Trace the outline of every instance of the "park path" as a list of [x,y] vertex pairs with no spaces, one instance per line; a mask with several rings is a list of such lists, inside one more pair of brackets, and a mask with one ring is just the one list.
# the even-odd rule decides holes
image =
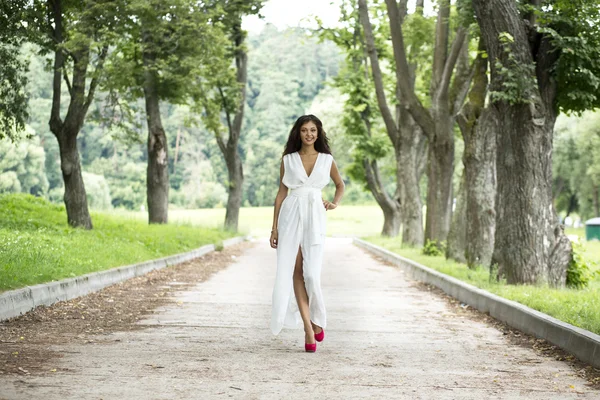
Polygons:
[[325,340],[314,355],[303,352],[303,333],[299,330],[285,330],[275,338],[269,329],[271,291],[275,270],[275,251],[270,249],[266,239],[261,239],[228,267],[192,289],[177,294],[175,301],[141,322],[146,329],[109,334],[113,341],[98,344],[55,348],[66,355],[59,362],[70,371],[38,376],[0,376],[0,399],[211,399],[228,398],[251,399],[531,399],[599,399],[600,393],[589,388],[567,364],[537,355],[533,350],[510,344],[501,331],[452,310],[445,300],[405,279],[401,270],[382,264],[346,239],[327,238],[322,281],[328,312],[328,326]]

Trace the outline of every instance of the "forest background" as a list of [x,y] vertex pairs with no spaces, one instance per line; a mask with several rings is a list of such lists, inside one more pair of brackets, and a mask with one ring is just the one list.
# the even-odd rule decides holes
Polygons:
[[[345,98],[335,86],[334,79],[338,74],[344,57],[335,44],[299,28],[279,29],[269,23],[260,34],[250,34],[248,38],[249,56],[247,106],[240,143],[240,151],[245,169],[243,207],[271,206],[278,185],[280,156],[291,125],[300,114],[312,113],[321,118],[332,144],[334,155],[347,185],[344,204],[375,205],[375,201],[360,181],[353,181],[347,171],[352,162],[353,137],[346,137],[342,121]],[[138,125],[136,135],[129,135],[98,120],[104,106],[102,100],[107,94],[100,93],[90,112],[92,118],[84,125],[78,139],[86,191],[90,208],[98,210],[144,210],[146,206],[147,130],[144,120],[143,103],[135,104]],[[45,198],[57,204],[63,204],[64,187],[61,175],[58,145],[48,127],[48,117],[52,99],[52,81],[47,59],[37,54],[36,48],[30,44],[22,46],[22,58],[29,63],[27,87],[30,115],[25,132],[32,137],[14,143],[8,140],[0,140],[0,193],[27,193]],[[170,208],[187,209],[224,207],[227,201],[227,170],[213,134],[200,123],[192,123],[198,117],[186,106],[168,105],[162,109],[165,129],[168,133],[170,182]],[[600,112],[586,112],[580,116],[560,116],[556,126],[554,149],[554,172],[555,204],[561,217],[571,216],[573,222],[599,216],[598,188],[600,180]],[[394,179],[394,159],[390,156],[380,161],[387,189],[393,193]],[[463,165],[457,161],[454,183],[456,194]],[[461,157],[463,145],[461,136],[456,132],[457,160]],[[423,203],[426,195],[426,178],[424,174],[420,183]],[[387,146],[392,147],[387,136],[381,135]]]

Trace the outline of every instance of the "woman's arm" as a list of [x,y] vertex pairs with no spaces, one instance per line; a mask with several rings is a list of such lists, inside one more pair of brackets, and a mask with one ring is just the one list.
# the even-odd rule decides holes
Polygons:
[[334,183],[336,187],[336,191],[335,192],[333,201],[331,202],[325,200],[324,203],[326,210],[330,210],[335,209],[341,200],[343,196],[345,188],[345,185],[342,179],[336,164],[335,160],[332,160],[332,163],[330,172],[330,176]]
[[275,199],[274,210],[274,215],[272,229],[271,231],[270,244],[272,248],[277,248],[278,234],[277,229],[279,213],[283,200],[287,197],[288,189],[283,183],[284,169],[284,164],[282,159],[280,170],[280,183],[278,191]]

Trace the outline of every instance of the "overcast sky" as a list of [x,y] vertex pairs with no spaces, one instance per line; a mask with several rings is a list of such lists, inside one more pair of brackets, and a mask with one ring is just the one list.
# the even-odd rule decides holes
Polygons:
[[[252,33],[259,33],[267,22],[275,25],[280,29],[299,26],[308,27],[315,27],[310,23],[314,20],[313,16],[318,16],[322,21],[325,26],[335,26],[339,18],[339,10],[340,0],[268,0],[260,12],[265,18],[261,20],[254,16],[245,17],[243,21],[243,28]],[[425,1],[425,11],[428,15],[431,11],[431,1]],[[414,7],[414,0],[409,1],[409,9]]]

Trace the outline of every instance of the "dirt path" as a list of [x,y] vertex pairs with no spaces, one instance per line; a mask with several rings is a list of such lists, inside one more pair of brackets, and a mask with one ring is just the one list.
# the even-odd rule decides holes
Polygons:
[[[37,349],[46,351],[47,360],[38,358],[36,366],[19,372],[17,363],[0,375],[0,399],[200,399],[223,398],[256,399],[357,399],[361,398],[428,399],[598,399],[600,392],[587,384],[569,364],[539,355],[536,351],[513,343],[503,331],[463,312],[432,291],[404,278],[400,270],[382,264],[351,244],[349,239],[328,239],[322,281],[329,316],[326,338],[314,355],[303,352],[303,333],[298,330],[285,330],[275,338],[269,332],[270,300],[275,264],[275,253],[264,240],[220,253],[220,262],[214,261],[213,275],[189,272],[202,270],[202,260],[175,281],[168,275],[154,281],[154,291],[120,289],[123,295],[139,299],[125,304],[118,296],[100,297],[93,309],[104,309],[102,304],[122,303],[120,315],[131,314],[120,323],[99,332],[91,322],[89,331],[67,334],[56,329],[57,338],[44,342],[40,336]],[[21,346],[35,356],[35,345],[24,346],[19,337],[19,323],[0,324],[0,348],[6,357],[7,346]],[[31,336],[57,324],[49,317],[28,322]],[[110,315],[99,311],[97,321]],[[233,262],[227,268],[221,269],[228,261]]]

